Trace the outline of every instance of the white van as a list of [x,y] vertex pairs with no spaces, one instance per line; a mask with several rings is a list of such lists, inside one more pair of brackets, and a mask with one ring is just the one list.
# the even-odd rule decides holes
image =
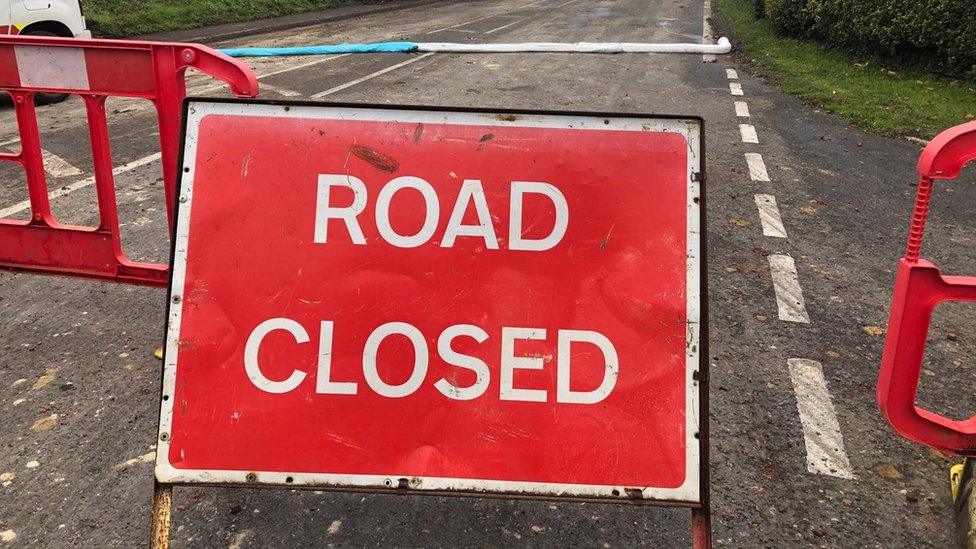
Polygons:
[[[91,38],[91,34],[86,25],[80,0],[0,0],[0,34],[16,34],[86,38]],[[38,104],[57,103],[68,98],[70,94],[39,93],[34,97]]]
[[0,34],[25,34],[68,37],[90,38],[91,34],[86,25],[80,0],[0,0]]

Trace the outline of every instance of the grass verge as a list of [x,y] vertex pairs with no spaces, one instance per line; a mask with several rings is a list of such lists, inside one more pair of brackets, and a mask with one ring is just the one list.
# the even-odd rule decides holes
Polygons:
[[928,139],[944,129],[976,118],[976,85],[970,82],[953,81],[926,73],[882,66],[876,60],[860,59],[842,52],[828,50],[818,43],[777,36],[767,21],[755,19],[751,0],[715,0],[717,26],[727,31],[741,56],[762,75],[784,91],[795,95],[816,106],[837,114],[864,130],[889,136],[913,136]]
[[353,3],[361,3],[354,0],[84,0],[85,13],[89,28],[99,37],[122,37],[174,30],[188,29],[217,24],[246,21],[312,11]]

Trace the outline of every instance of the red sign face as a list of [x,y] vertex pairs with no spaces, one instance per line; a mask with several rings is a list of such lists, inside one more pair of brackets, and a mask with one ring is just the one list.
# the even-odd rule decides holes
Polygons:
[[189,107],[170,300],[157,477],[167,483],[257,483],[621,499],[665,500],[694,503],[699,500],[700,227],[699,222],[700,124],[697,120],[411,110],[329,106],[293,106],[232,102],[192,102]]

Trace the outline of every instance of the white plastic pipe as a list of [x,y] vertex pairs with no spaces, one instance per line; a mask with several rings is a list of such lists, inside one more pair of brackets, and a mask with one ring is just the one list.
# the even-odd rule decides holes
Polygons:
[[477,44],[455,43],[416,43],[418,47],[417,51],[428,52],[477,53],[559,52],[582,53],[660,53],[715,54],[728,54],[731,50],[731,42],[723,36],[716,44],[674,43],[595,43],[589,42],[567,43],[497,43]]

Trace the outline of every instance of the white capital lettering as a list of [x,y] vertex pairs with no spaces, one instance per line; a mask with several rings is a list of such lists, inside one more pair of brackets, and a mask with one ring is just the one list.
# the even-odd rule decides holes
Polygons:
[[473,371],[476,375],[476,382],[467,388],[458,387],[445,379],[441,379],[435,383],[435,387],[443,394],[449,398],[456,400],[471,400],[483,395],[488,388],[490,373],[488,366],[485,362],[477,358],[459,353],[453,350],[450,343],[456,338],[462,336],[470,337],[479,343],[483,343],[489,336],[483,329],[473,325],[454,325],[444,330],[438,340],[438,353],[446,363]]
[[305,329],[296,321],[285,318],[272,318],[261,323],[254,329],[247,339],[244,352],[244,360],[245,370],[249,378],[256,387],[269,393],[277,394],[286,393],[296,388],[305,378],[306,374],[299,370],[295,369],[285,381],[273,381],[264,376],[258,362],[258,355],[261,343],[266,335],[275,330],[284,330],[289,332],[295,339],[297,343],[304,343],[309,341],[309,336]]
[[516,328],[502,327],[501,345],[500,400],[535,402],[546,402],[547,395],[545,390],[514,388],[514,369],[527,369],[540,370],[544,367],[543,358],[518,357],[514,354],[515,340],[545,340],[547,330],[530,328]]
[[[441,247],[452,247],[457,236],[483,237],[487,249],[498,249],[499,247],[492,223],[481,180],[469,180],[463,182],[456,202],[448,223],[441,243]],[[478,225],[463,225],[462,221],[469,204],[473,200],[478,218]]]
[[[426,375],[429,363],[428,349],[422,333],[412,325],[400,322],[390,322],[380,326],[373,331],[365,343],[363,355],[363,366],[364,376],[369,386],[379,395],[391,398],[399,398],[408,396],[417,390],[422,383]],[[381,379],[378,373],[376,360],[380,344],[387,337],[394,334],[405,335],[411,342],[414,348],[415,358],[413,370],[408,380],[399,386],[390,385]]]
[[[349,175],[319,174],[314,233],[314,243],[326,243],[329,219],[341,219],[345,224],[353,243],[357,245],[366,245],[366,240],[356,217],[365,209],[367,198],[367,191],[365,185],[360,179]],[[352,204],[347,207],[330,207],[330,195],[332,186],[343,186],[353,190],[354,196]]]
[[331,366],[333,335],[333,321],[321,321],[320,326],[319,351],[316,384],[316,393],[323,394],[336,394],[353,395],[357,394],[357,384],[354,382],[337,382],[331,380]]
[[[564,196],[556,187],[547,183],[513,181],[511,187],[510,217],[509,228],[509,250],[543,251],[550,249],[557,245],[565,234],[568,226],[569,214],[568,205]],[[543,239],[523,239],[523,195],[528,193],[540,194],[549,198],[555,207],[555,218],[552,232]]]
[[[376,209],[376,220],[377,228],[382,238],[392,245],[401,248],[416,248],[431,239],[436,229],[439,218],[439,204],[437,194],[431,185],[421,178],[410,176],[401,176],[390,181],[382,188],[377,198]],[[419,191],[425,200],[425,219],[422,227],[415,235],[409,236],[399,235],[392,227],[390,221],[390,207],[392,199],[395,193],[404,188],[409,188]]]
[[[608,338],[598,332],[578,330],[559,330],[557,349],[557,402],[580,404],[595,404],[605,399],[615,386],[618,377],[619,367],[618,356],[614,347]],[[571,347],[573,342],[585,342],[596,346],[603,354],[605,366],[604,376],[600,385],[592,391],[574,391],[570,389],[571,367]]]

